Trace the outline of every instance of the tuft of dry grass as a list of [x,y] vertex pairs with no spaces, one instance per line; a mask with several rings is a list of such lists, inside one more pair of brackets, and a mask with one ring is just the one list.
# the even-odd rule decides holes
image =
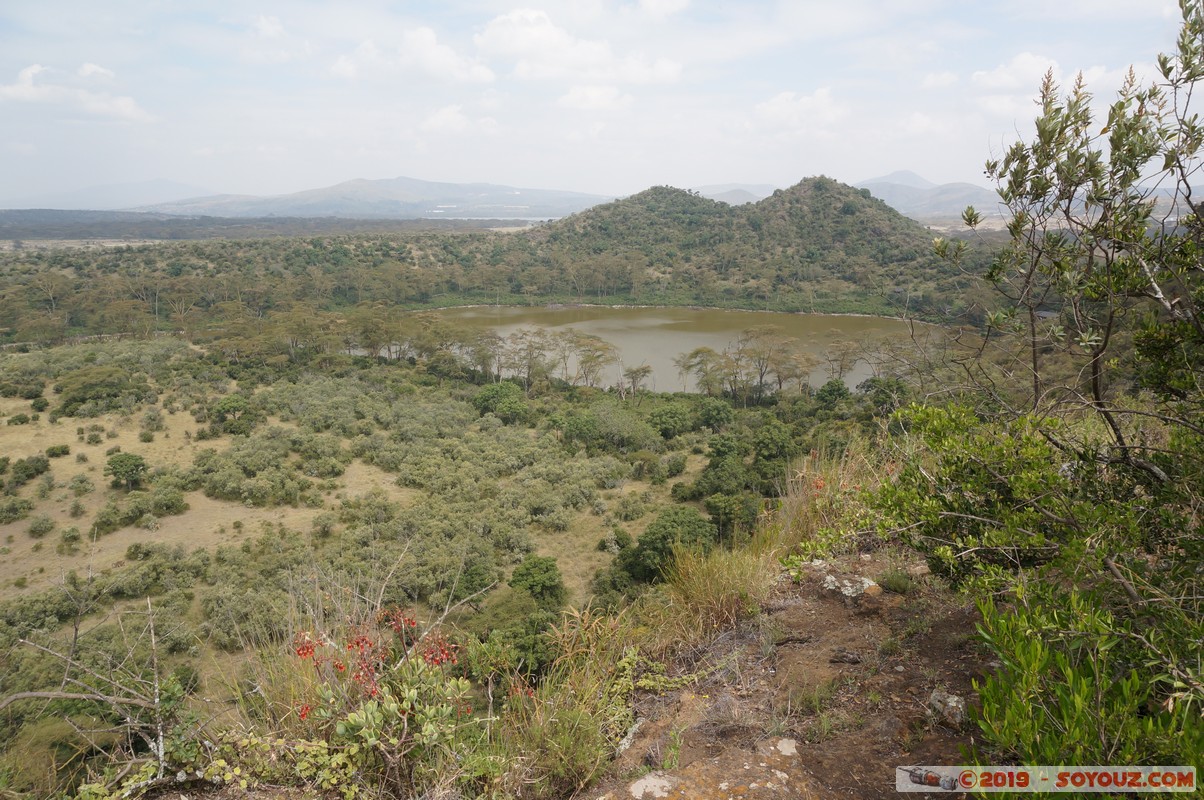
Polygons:
[[757,614],[774,586],[777,577],[776,550],[770,536],[760,535],[746,547],[732,550],[714,549],[705,553],[689,548],[677,548],[671,565],[665,575],[663,591],[669,603],[662,611],[665,621],[664,628],[675,641],[695,641],[734,626],[741,621]]
[[854,439],[842,453],[821,453],[814,451],[795,461],[788,476],[780,507],[766,527],[773,530],[782,550],[793,549],[807,557],[819,557],[849,551],[865,544],[870,534],[872,517],[865,501],[866,494],[890,479],[897,469],[897,464],[882,458],[882,453],[862,439]]

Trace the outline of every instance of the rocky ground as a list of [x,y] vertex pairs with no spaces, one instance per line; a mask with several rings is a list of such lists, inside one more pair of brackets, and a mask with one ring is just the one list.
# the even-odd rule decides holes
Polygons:
[[[906,564],[893,557],[874,554],[805,566],[797,582],[786,578],[757,624],[720,638],[707,655],[723,665],[701,684],[669,696],[645,699],[638,710],[643,723],[611,771],[613,777],[583,795],[594,800],[650,800],[655,797],[700,800],[768,800],[772,798],[894,798],[897,766],[964,763],[963,751],[973,744],[970,726],[965,720],[965,700],[975,696],[970,682],[988,669],[988,657],[973,641],[977,613],[928,585],[923,564]],[[871,580],[892,572],[903,593],[887,592]],[[915,579],[900,586],[898,576],[911,574]]]

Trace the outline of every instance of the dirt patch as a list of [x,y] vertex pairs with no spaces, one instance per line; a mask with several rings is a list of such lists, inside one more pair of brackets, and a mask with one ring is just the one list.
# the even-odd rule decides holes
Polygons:
[[705,658],[718,666],[704,681],[676,694],[641,699],[636,713],[644,720],[630,747],[618,757],[607,780],[587,796],[601,800],[636,800],[657,797],[699,800],[820,797],[894,798],[896,766],[961,763],[963,748],[971,745],[970,728],[938,719],[927,707],[932,692],[938,688],[973,702],[971,680],[986,671],[986,658],[972,642],[975,614],[957,599],[921,580],[905,595],[882,592],[878,587],[855,600],[824,586],[829,576],[854,581],[899,567],[897,558],[876,554],[809,566],[798,583],[785,578],[759,619],[715,642]]

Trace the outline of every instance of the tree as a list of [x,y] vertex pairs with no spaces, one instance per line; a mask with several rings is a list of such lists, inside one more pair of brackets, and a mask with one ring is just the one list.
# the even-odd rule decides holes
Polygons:
[[672,506],[660,513],[639,538],[635,547],[624,550],[620,555],[624,567],[636,580],[651,581],[659,577],[671,559],[674,546],[698,547],[705,550],[714,544],[718,533],[715,526],[700,514],[696,508],[688,506]]
[[507,424],[512,424],[526,417],[528,408],[522,389],[510,380],[491,384],[481,389],[473,398],[472,403],[481,414],[492,413]]
[[692,410],[686,403],[674,402],[662,406],[654,410],[649,416],[648,422],[666,439],[670,439],[691,429],[694,423]]
[[513,588],[528,593],[542,609],[557,610],[563,605],[567,597],[567,590],[555,558],[535,555],[529,555],[515,569],[508,584]]
[[[1204,129],[1189,104],[1204,75],[1204,9],[1185,0],[1177,54],[1158,57],[1158,82],[1142,87],[1131,71],[1103,122],[1094,119],[1090,96],[1081,75],[1066,94],[1046,75],[1032,142],[1018,142],[986,166],[1007,209],[1009,241],[985,275],[1002,299],[986,311],[984,336],[957,366],[975,381],[961,396],[976,407],[908,407],[895,417],[908,461],[879,499],[935,569],[995,600],[981,602],[984,637],[1006,667],[983,685],[980,729],[1006,756],[1030,763],[1071,753],[1081,762],[1121,756],[1133,764],[1202,763],[1204,695],[1204,600],[1199,591],[1199,565],[1204,562],[1204,468],[1204,220],[1192,186],[1204,155]],[[966,246],[937,240],[937,253],[959,261]],[[963,218],[973,228],[982,217],[970,207]]]
[[109,457],[104,470],[104,475],[112,477],[114,486],[123,486],[128,490],[138,485],[146,474],[149,468],[145,460],[142,456],[130,453],[118,453]]
[[630,387],[630,391],[633,399],[637,398],[640,389],[645,381],[652,373],[652,369],[650,365],[642,364],[639,366],[623,368],[623,378]]

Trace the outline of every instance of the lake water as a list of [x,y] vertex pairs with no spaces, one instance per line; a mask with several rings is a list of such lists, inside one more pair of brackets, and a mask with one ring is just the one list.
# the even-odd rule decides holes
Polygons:
[[[871,350],[885,342],[910,343],[913,329],[906,321],[874,317],[800,314],[681,308],[543,307],[485,306],[442,310],[436,313],[463,326],[490,329],[504,337],[522,328],[537,327],[560,332],[569,328],[599,337],[617,348],[625,368],[647,364],[653,369],[645,387],[655,391],[693,390],[692,381],[684,381],[672,359],[704,345],[718,352],[735,345],[744,330],[772,324],[782,329],[782,333],[797,340],[801,349],[819,358],[830,347],[839,342],[853,342]],[[844,377],[852,388],[874,374],[870,363],[861,359]],[[828,380],[829,370],[821,366],[812,373],[810,383],[817,387]],[[617,367],[607,376],[606,385],[613,384],[619,376]],[[927,330],[927,326],[917,324],[916,330]]]

